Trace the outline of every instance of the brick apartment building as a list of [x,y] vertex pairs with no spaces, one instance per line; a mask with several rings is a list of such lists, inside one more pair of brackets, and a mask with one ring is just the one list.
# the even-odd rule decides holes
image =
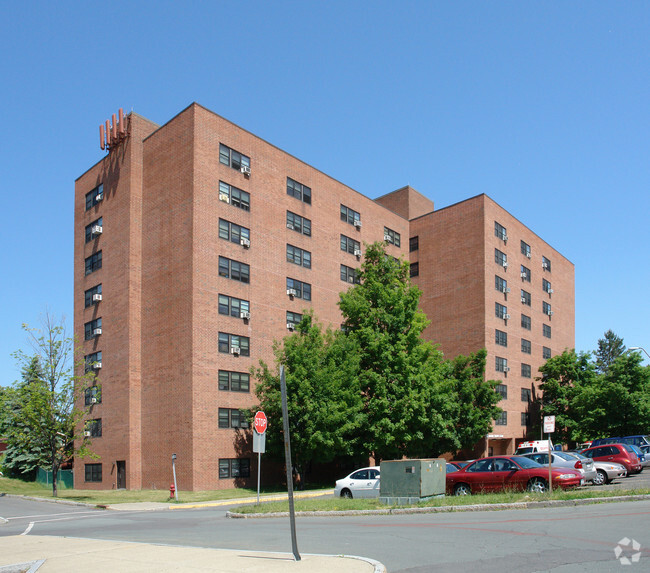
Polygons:
[[372,200],[195,103],[161,126],[133,113],[108,127],[110,152],[75,181],[74,331],[83,342],[86,368],[95,372],[98,386],[85,388],[80,401],[90,412],[87,428],[99,459],[78,460],[74,469],[77,488],[167,488],[171,478],[171,454],[176,452],[178,481],[184,490],[218,489],[253,483],[255,457],[235,440],[235,428],[247,426],[238,409],[255,405],[254,382],[247,372],[262,359],[272,363],[272,343],[289,333],[306,308],[312,308],[322,323],[339,325],[338,293],[352,285],[366,244],[385,239],[389,254],[410,259],[412,280],[424,291],[420,304],[432,322],[426,333],[448,356],[488,348],[487,378],[502,379],[504,419],[498,420],[483,450],[512,451],[516,440],[526,436],[528,400],[538,368],[547,357],[574,346],[574,265],[484,194],[435,212],[432,201],[408,187]]

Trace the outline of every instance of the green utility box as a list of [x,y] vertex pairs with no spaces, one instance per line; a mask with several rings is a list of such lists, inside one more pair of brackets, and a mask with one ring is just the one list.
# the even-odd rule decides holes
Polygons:
[[415,503],[427,498],[444,496],[446,481],[446,463],[444,459],[408,459],[405,460],[382,461],[380,465],[380,502],[388,504],[397,504],[401,505]]

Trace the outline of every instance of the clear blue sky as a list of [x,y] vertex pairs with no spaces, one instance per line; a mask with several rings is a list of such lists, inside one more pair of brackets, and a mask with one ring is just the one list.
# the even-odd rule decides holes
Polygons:
[[0,127],[0,231],[1,249],[0,384],[8,384],[19,377],[11,352],[27,345],[20,323],[37,324],[45,309],[66,317],[71,332],[73,313],[73,198],[75,178],[100,159],[98,126],[121,106],[162,124],[194,100],[372,198],[409,184],[443,207],[485,192],[572,261],[576,268],[576,349],[592,350],[606,329],[613,329],[630,346],[650,347],[649,263],[650,249],[650,2],[336,2],[3,2],[0,29]]

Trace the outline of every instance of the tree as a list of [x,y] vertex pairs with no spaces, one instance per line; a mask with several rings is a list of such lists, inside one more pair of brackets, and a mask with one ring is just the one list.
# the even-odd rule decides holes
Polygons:
[[[73,340],[67,337],[63,320],[58,323],[46,312],[42,324],[42,329],[33,329],[24,324],[34,354],[27,354],[21,350],[13,354],[22,366],[23,381],[15,385],[12,406],[12,413],[7,424],[8,451],[21,448],[41,465],[51,468],[53,484],[53,497],[58,495],[57,476],[60,466],[73,454],[75,439],[81,444],[77,451],[80,455],[92,455],[83,436],[81,422],[84,412],[74,407],[74,395],[75,379],[82,384],[90,373],[76,379],[73,371],[74,349]],[[17,463],[29,461],[19,459],[13,456]]]
[[[342,335],[329,329],[323,331],[322,326],[315,321],[311,313],[306,313],[296,328],[295,334],[285,337],[283,344],[275,344],[274,351],[277,366],[285,365],[285,373],[293,465],[301,476],[305,476],[309,462],[315,459],[326,463],[339,456],[358,456],[360,449],[357,435],[360,419],[361,394],[354,384],[354,374],[357,368],[355,354],[349,350],[349,341]],[[256,394],[260,401],[260,407],[270,419],[279,422],[268,425],[266,451],[277,460],[284,459],[284,449],[279,371],[261,361],[255,375],[259,382],[256,388]]]
[[604,338],[598,339],[598,347],[595,353],[596,361],[596,368],[599,373],[603,374],[607,372],[615,359],[625,354],[626,348],[623,343],[623,339],[619,337],[610,329],[604,333]]

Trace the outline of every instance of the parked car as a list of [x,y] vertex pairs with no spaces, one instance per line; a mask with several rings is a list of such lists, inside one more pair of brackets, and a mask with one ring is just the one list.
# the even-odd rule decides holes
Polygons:
[[592,447],[600,445],[619,443],[623,443],[637,446],[645,453],[650,452],[650,436],[646,435],[629,435],[631,436],[619,437],[600,438],[592,441],[591,445]]
[[633,444],[628,444],[629,446],[634,452],[636,454],[639,461],[643,468],[647,467],[650,463],[650,454],[646,454],[646,453],[642,451],[640,447]]
[[453,472],[458,471],[459,467],[456,465],[450,462],[447,462],[446,465],[446,473],[448,474]]
[[[586,483],[593,483],[596,477],[596,469],[592,460],[588,458],[581,459],[574,455],[569,453],[555,451],[551,453],[551,465],[554,467],[565,468],[569,468],[577,470],[582,474],[583,480],[582,486]],[[524,456],[534,460],[544,466],[548,466],[549,460],[549,452],[540,452],[538,453],[524,454]]]
[[584,449],[581,453],[585,456],[597,461],[614,462],[622,465],[626,468],[628,476],[634,473],[638,473],[642,471],[642,467],[636,455],[629,445],[625,444],[607,444]]
[[[609,483],[613,480],[619,478],[627,477],[627,469],[621,464],[613,462],[605,462],[596,460],[592,460],[596,471],[596,475],[594,481],[594,485],[604,485]],[[565,452],[566,453],[571,454],[583,460],[588,460],[592,459],[583,455],[580,451],[573,450]]]
[[[446,482],[447,493],[455,495],[468,495],[472,493],[512,490],[539,492],[547,492],[549,473],[548,468],[526,457],[516,456],[494,456],[477,460],[457,471],[447,475]],[[578,470],[551,468],[552,486],[566,488],[578,486],[583,478]]]
[[[520,443],[515,451],[515,455],[520,455],[530,453],[541,452],[545,452],[549,451],[549,440],[534,440]],[[550,449],[554,449],[552,443],[550,445]]]
[[356,470],[344,478],[337,480],[335,484],[334,493],[334,497],[355,498],[374,498],[379,497],[380,479],[380,468],[377,466],[363,468]]
[[453,465],[458,469],[460,469],[464,467],[473,461],[474,460],[469,460],[471,461],[451,461],[447,463]]

